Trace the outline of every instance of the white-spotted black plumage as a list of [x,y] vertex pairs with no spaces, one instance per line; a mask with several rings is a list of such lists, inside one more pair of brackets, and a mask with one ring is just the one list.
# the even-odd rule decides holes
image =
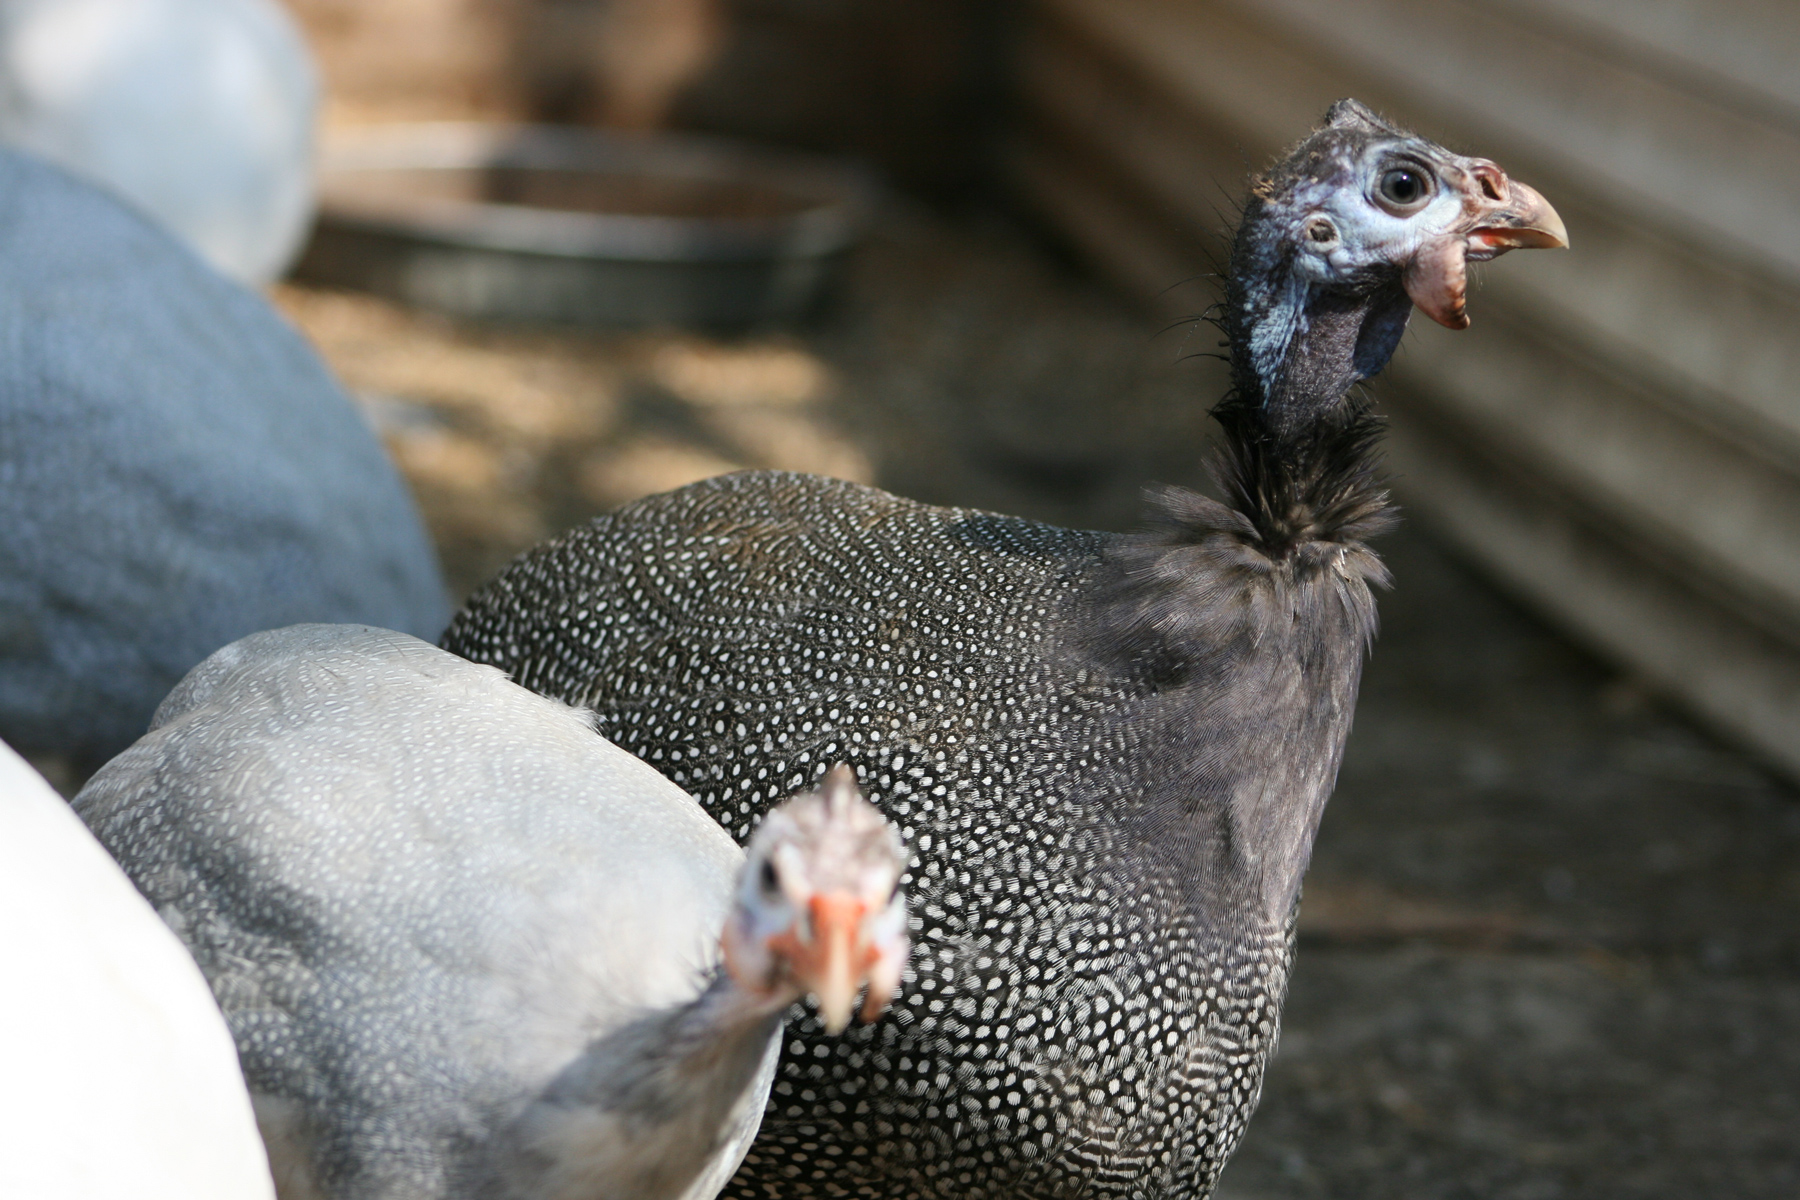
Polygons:
[[[833,1043],[810,1021],[791,1030],[761,1134],[727,1194],[740,1197],[1205,1197],[1254,1108],[1286,985],[1299,884],[1347,734],[1382,568],[1363,540],[1390,520],[1370,457],[1377,429],[1349,389],[1385,362],[1404,326],[1409,291],[1437,297],[1450,286],[1412,259],[1535,217],[1444,198],[1497,170],[1396,130],[1349,101],[1257,187],[1240,230],[1226,317],[1237,386],[1222,406],[1221,502],[1177,490],[1157,497],[1154,530],[1122,538],[910,501],[847,483],[787,474],[731,475],[633,504],[528,554],[470,601],[444,638],[448,649],[509,669],[522,684],[594,710],[603,732],[678,780],[740,840],[768,806],[839,758],[856,763],[874,801],[905,830],[915,858],[907,884],[918,924],[912,973],[888,1017]],[[1444,194],[1400,221],[1373,196],[1400,161]]]

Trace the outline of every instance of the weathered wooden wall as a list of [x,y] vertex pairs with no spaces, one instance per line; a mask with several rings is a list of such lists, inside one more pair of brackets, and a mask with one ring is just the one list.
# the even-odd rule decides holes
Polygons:
[[854,154],[882,168],[901,187],[937,198],[954,199],[981,188],[988,176],[990,133],[998,105],[1001,14],[1011,0],[285,0],[306,30],[327,78],[328,120],[336,124],[428,119],[544,120],[637,129],[668,127],[734,135],[816,150]]
[[1535,606],[1794,776],[1800,775],[1800,202],[1800,6],[1769,0],[1186,0],[1032,0],[1017,64],[1024,116],[1010,154],[1011,176],[1032,205],[1127,288],[1170,313],[1198,313],[1212,294],[1188,281],[1212,271],[1245,176],[1312,125],[1332,99],[1351,94],[1445,143],[1490,157],[1549,196],[1571,229],[1572,252],[1515,256],[1481,273],[1470,332],[1456,335],[1419,321],[1380,389],[1393,424],[1390,460],[1402,499]]

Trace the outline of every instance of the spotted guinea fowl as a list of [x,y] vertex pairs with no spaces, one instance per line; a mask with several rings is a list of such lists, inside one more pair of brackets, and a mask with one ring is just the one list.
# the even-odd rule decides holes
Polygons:
[[197,666],[162,705],[151,733],[102,769],[75,799],[75,808],[194,953],[233,1031],[281,1198],[484,1197],[508,1200],[705,1200],[727,1180],[753,1135],[770,1085],[783,1015],[810,988],[829,1027],[842,1030],[864,980],[871,1019],[897,986],[907,949],[901,850],[895,831],[858,794],[848,767],[767,815],[745,853],[676,786],[593,733],[590,717],[408,636],[360,626],[298,626],[240,639]]
[[596,711],[600,731],[678,780],[740,839],[772,802],[841,757],[856,763],[875,803],[905,828],[916,858],[907,883],[919,927],[910,981],[888,1018],[833,1043],[810,1021],[792,1032],[761,1132],[727,1194],[743,1197],[1204,1197],[1254,1108],[1286,988],[1300,882],[1347,734],[1383,567],[1364,541],[1391,520],[1373,460],[1380,427],[1354,386],[1385,365],[1415,304],[1447,326],[1464,326],[1465,260],[1566,242],[1554,210],[1492,163],[1452,153],[1347,101],[1253,186],[1236,234],[1220,323],[1229,341],[1233,389],[1218,406],[1220,502],[1174,488],[1154,499],[1154,530],[1126,537],[1071,531],[1004,516],[920,504],[847,483],[787,474],[734,474],[633,504],[527,554],[472,599],[444,636],[447,649],[510,671],[524,685]]
[[268,1200],[274,1191],[229,1033],[194,962],[63,800],[14,752],[0,743],[0,963],[5,963],[0,1002],[0,1195],[12,1200],[119,1200]]

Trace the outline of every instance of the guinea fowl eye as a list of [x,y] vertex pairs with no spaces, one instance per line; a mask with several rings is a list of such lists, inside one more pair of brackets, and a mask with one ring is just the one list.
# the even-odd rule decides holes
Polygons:
[[779,887],[779,878],[772,861],[765,859],[762,863],[760,873],[760,883],[764,892],[771,895],[777,894]]
[[1394,167],[1383,173],[1377,189],[1381,198],[1397,208],[1414,208],[1428,196],[1430,188],[1425,176],[1414,167]]

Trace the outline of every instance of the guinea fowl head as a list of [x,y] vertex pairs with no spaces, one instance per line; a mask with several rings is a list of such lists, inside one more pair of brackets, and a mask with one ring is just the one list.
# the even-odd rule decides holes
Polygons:
[[1235,390],[1270,411],[1277,433],[1298,424],[1386,365],[1404,329],[1413,304],[1447,328],[1465,329],[1466,262],[1489,260],[1510,249],[1567,247],[1564,224],[1544,198],[1488,160],[1461,155],[1387,123],[1354,99],[1333,104],[1322,126],[1254,184],[1234,244],[1223,325],[1231,342]]
[[857,990],[868,983],[861,1017],[873,1021],[897,991],[909,951],[906,908],[899,881],[908,861],[897,832],[859,792],[852,769],[841,764],[828,773],[817,792],[796,797],[768,814],[749,844],[734,909],[723,936],[724,962],[737,984],[763,997],[785,1002],[805,993],[814,994],[828,1030],[835,1034],[847,1026]]

